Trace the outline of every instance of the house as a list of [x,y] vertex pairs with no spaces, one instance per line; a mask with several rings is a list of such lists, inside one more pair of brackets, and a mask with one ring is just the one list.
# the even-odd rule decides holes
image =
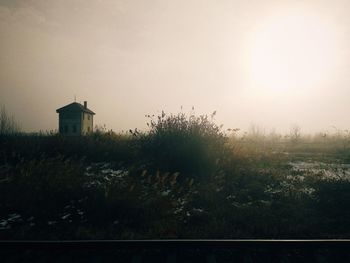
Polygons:
[[95,114],[94,112],[87,108],[87,101],[84,101],[84,105],[80,104],[81,103],[74,102],[58,109],[56,111],[59,115],[59,133],[63,135],[72,136],[78,136],[87,134],[93,131],[93,117]]

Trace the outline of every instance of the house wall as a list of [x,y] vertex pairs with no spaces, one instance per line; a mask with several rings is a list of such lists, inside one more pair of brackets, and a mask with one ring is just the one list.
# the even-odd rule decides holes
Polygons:
[[93,132],[93,115],[89,113],[83,112],[81,116],[81,121],[82,125],[81,126],[81,130],[82,134],[86,134],[92,132]]
[[69,136],[77,136],[81,135],[82,128],[81,117],[82,112],[65,112],[59,114],[59,130],[60,134],[66,135]]

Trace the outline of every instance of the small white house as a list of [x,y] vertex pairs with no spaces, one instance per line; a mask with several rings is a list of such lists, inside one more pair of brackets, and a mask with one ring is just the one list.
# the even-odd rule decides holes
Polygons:
[[87,101],[84,101],[84,105],[80,104],[81,103],[74,102],[58,109],[56,111],[59,115],[59,133],[63,135],[70,136],[79,136],[87,134],[93,131],[93,117],[95,114],[94,112],[87,108]]

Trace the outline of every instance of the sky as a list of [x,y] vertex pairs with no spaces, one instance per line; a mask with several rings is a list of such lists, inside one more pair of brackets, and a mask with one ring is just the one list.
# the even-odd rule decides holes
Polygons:
[[333,125],[339,129],[348,129],[350,125],[349,113],[350,107],[350,1],[344,0],[325,1],[321,0],[286,1],[262,0],[107,0],[0,0],[0,102],[18,121],[24,131],[55,130],[58,125],[58,117],[55,110],[74,101],[74,96],[78,102],[88,101],[88,107],[95,112],[94,122],[117,132],[136,128],[146,129],[146,114],[157,114],[163,110],[168,113],[190,112],[193,106],[195,114],[210,114],[217,110],[216,122],[227,128],[239,128],[247,131],[251,125],[263,127],[267,132],[273,129],[283,133],[298,124],[303,132],[331,131]]

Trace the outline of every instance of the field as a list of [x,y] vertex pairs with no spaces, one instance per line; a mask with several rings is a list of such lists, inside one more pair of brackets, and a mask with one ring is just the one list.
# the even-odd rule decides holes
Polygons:
[[297,129],[287,135],[264,134],[255,130],[239,135],[237,130],[226,130],[215,124],[214,116],[187,116],[183,114],[168,115],[163,112],[161,116],[149,116],[149,132],[134,130],[127,134],[119,134],[101,129],[88,136],[73,138],[64,137],[57,134],[4,134],[0,136],[0,239],[139,239],[170,238],[350,238],[350,136],[346,130],[330,134],[301,135]]

